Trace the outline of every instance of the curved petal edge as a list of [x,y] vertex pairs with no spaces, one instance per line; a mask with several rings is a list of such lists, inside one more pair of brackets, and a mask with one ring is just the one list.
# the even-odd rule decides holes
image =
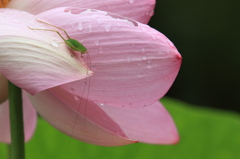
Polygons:
[[[120,146],[138,142],[138,141],[130,139],[122,130],[116,123],[112,122],[110,118],[99,109],[95,108],[96,109],[91,109],[91,102],[88,102],[87,111],[83,105],[84,101],[83,103],[79,98],[78,101],[74,95],[69,96],[58,91],[58,97],[60,94],[63,98],[59,98],[53,94],[55,92],[50,90],[41,92],[34,96],[29,95],[30,99],[34,106],[37,110],[39,114],[53,126],[60,131],[71,137],[84,142],[96,145],[105,146]],[[78,109],[74,109],[69,106],[69,104],[73,104],[74,100]],[[109,130],[108,130],[103,127],[104,123],[107,127],[106,123],[110,123]],[[63,99],[65,100],[58,100]]]
[[11,0],[7,7],[9,7],[15,9],[23,10],[27,12],[29,12],[33,14],[38,14],[47,10],[60,7],[66,7],[70,6],[79,8],[79,7],[83,8],[96,9],[114,13],[122,16],[127,17],[146,24],[150,19],[154,12],[154,8],[155,6],[156,0],[103,0],[99,1],[93,0],[70,0],[72,1],[67,0],[55,1],[57,0],[52,1],[46,0],[36,0],[32,1],[26,0]]
[[33,95],[39,92],[52,87],[85,78],[93,74],[86,66],[76,53],[68,49],[68,47],[64,44],[57,44],[63,41],[55,32],[53,32],[42,30],[32,30],[28,27],[34,28],[47,29],[51,26],[40,23],[35,20],[38,18],[25,12],[11,9],[0,9],[1,15],[6,19],[0,21],[0,71],[6,78],[19,87],[22,88]]
[[[74,88],[76,92],[80,96],[84,93],[84,98],[88,97],[92,101],[113,106],[136,108],[148,106],[152,104],[164,96],[171,86],[177,75],[180,68],[182,57],[172,42],[166,36],[152,28],[144,24],[135,21],[131,19],[114,14],[102,11],[90,9],[69,7],[65,8],[56,8],[42,13],[36,16],[51,22],[55,25],[65,29],[69,34],[73,38],[84,43],[88,50],[88,54],[83,55],[83,59],[95,74],[89,78],[61,85],[61,87],[67,90]],[[61,23],[63,21],[66,23]]]
[[143,142],[153,144],[175,144],[179,141],[179,137],[177,129],[173,120],[169,113],[167,111],[159,101],[157,101],[157,102],[147,107],[138,109],[121,108],[104,105],[106,106],[103,106],[99,105],[103,110],[123,128],[130,137],[141,142]]

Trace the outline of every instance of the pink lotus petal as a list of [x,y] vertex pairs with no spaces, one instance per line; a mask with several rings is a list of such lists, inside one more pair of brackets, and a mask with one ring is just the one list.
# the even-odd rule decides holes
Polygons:
[[64,41],[54,32],[34,30],[30,30],[28,26],[35,28],[47,28],[50,26],[44,26],[40,23],[36,21],[36,17],[23,11],[8,9],[0,9],[1,17],[3,17],[0,22],[0,72],[9,80],[17,86],[22,88],[33,95],[43,90],[59,85],[81,79],[86,77],[87,68],[80,62],[78,58],[70,56],[74,53],[70,53],[69,50],[65,44],[58,44],[58,42]]
[[6,78],[0,73],[0,104],[6,100],[8,99],[8,82]]
[[131,138],[138,140],[142,142],[153,144],[174,144],[178,142],[179,138],[177,130],[175,125],[171,117],[167,111],[162,105],[161,103],[157,101],[157,102],[150,106],[140,109],[134,109],[122,108],[114,107],[106,105],[102,106],[99,104],[100,107],[114,120],[122,127]]
[[70,136],[81,141],[97,145],[106,146],[119,146],[134,143],[138,142],[137,141],[129,139],[118,125],[117,123],[116,123],[94,103],[86,99],[82,99],[58,87],[41,92],[34,96],[29,96],[31,101],[41,116],[57,129]]
[[[24,121],[24,125],[25,141],[28,141],[32,136],[35,130],[37,115],[37,114],[35,110],[32,106],[26,94],[26,93],[23,92],[23,111]],[[1,104],[0,105],[0,142],[9,143],[11,142],[10,135],[9,115],[9,105],[8,100]]]
[[90,57],[90,61],[88,54],[84,54],[84,60],[94,72],[94,75],[90,78],[62,85],[60,86],[68,91],[72,88],[76,89],[76,93],[80,96],[85,92],[85,99],[87,94],[89,99],[97,103],[102,103],[114,106],[133,107],[137,108],[147,106],[152,104],[163,96],[168,90],[172,84],[179,70],[181,62],[181,56],[173,44],[162,34],[146,25],[137,22],[129,19],[108,13],[103,11],[74,8],[57,8],[59,9],[50,10],[36,16],[51,22],[57,26],[65,29],[71,37],[78,40],[84,44],[88,50]]
[[59,7],[63,7],[72,6],[76,7],[97,9],[114,13],[127,17],[131,18],[137,21],[144,23],[148,23],[149,20],[153,14],[153,10],[155,5],[155,0],[103,0],[99,1],[95,0],[70,0],[72,1],[66,0],[30,0],[32,1],[26,0],[11,0],[7,7],[25,11],[29,12],[33,14],[37,14],[47,10]]

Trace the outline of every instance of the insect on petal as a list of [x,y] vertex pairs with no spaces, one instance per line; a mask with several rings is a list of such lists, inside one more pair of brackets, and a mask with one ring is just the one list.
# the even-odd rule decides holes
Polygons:
[[16,10],[7,9],[1,9],[1,15],[7,19],[0,21],[0,71],[6,78],[19,87],[22,88],[33,95],[43,90],[66,83],[81,79],[86,78],[86,75],[92,75],[92,72],[77,58],[72,56],[72,54],[66,45],[57,43],[63,40],[55,33],[42,30],[33,30],[29,29],[29,26],[35,28],[47,28],[47,27],[36,21],[36,17],[28,13]]

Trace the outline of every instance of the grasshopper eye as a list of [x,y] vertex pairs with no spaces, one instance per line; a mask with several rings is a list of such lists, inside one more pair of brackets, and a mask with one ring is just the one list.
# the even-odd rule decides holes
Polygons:
[[85,48],[82,52],[82,54],[87,53],[88,53],[87,49]]

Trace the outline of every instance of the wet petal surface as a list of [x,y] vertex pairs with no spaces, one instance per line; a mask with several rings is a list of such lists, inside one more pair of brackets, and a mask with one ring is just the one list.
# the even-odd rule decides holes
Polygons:
[[[162,34],[146,25],[137,22],[117,15],[101,11],[75,8],[59,8],[42,13],[37,16],[50,22],[59,27],[63,28],[67,31],[71,38],[78,40],[88,49],[88,54],[84,54],[83,60],[85,61],[94,73],[92,77],[63,85],[60,86],[66,90],[75,89],[77,94],[81,97],[84,91],[83,97],[95,102],[122,107],[131,107],[135,108],[147,106],[152,104],[162,97],[168,90],[172,84],[179,70],[181,63],[181,56],[171,41]],[[49,17],[50,14],[54,16]]]
[[72,1],[66,0],[31,0],[29,3],[29,0],[11,0],[10,4],[6,7],[22,10],[29,12],[33,14],[37,14],[47,10],[59,7],[69,7],[67,6],[86,8],[96,9],[110,12],[118,14],[122,16],[128,17],[135,20],[143,23],[147,23],[153,14],[153,10],[155,5],[155,0],[103,0],[99,1],[93,0],[70,0]]
[[0,71],[6,78],[19,87],[22,88],[33,95],[43,90],[62,84],[85,78],[88,71],[82,62],[77,58],[72,56],[73,53],[69,50],[65,44],[60,45],[58,42],[62,42],[61,38],[56,33],[42,30],[32,30],[28,27],[35,28],[47,29],[48,26],[42,27],[42,24],[36,21],[37,17],[22,11],[7,9],[0,9]]

